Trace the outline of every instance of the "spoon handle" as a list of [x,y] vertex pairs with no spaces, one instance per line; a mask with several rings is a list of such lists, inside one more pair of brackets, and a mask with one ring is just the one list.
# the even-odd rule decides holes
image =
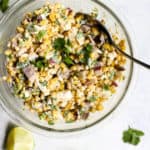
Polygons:
[[119,52],[127,58],[140,65],[148,69],[150,69],[150,65],[140,60],[129,55],[123,51],[113,42],[111,44],[115,47],[118,52]]

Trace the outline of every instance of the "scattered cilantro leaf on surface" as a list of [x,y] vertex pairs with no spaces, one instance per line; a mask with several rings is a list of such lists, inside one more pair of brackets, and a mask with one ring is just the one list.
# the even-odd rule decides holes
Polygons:
[[129,129],[123,132],[123,137],[122,138],[125,143],[128,143],[134,145],[138,145],[140,141],[140,137],[143,136],[144,136],[144,132],[139,130],[135,129],[129,127]]

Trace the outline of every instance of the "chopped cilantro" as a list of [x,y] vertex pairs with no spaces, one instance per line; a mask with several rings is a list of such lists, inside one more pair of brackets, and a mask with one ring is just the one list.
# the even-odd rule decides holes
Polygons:
[[61,50],[64,49],[65,45],[65,39],[63,38],[58,38],[56,39],[55,39],[53,47],[57,50]]
[[71,123],[75,122],[75,120],[66,120],[66,123]]
[[56,101],[58,99],[54,97],[51,97],[52,102],[53,101]]
[[72,46],[72,44],[70,40],[68,38],[66,41],[66,45],[71,46]]
[[27,66],[29,64],[26,60],[26,62],[18,62],[16,65],[17,68],[20,69],[21,69]]
[[63,49],[65,54],[69,55],[70,51],[70,47],[67,45],[66,44],[64,49]]
[[70,57],[63,57],[63,62],[67,65],[73,65],[74,63]]
[[86,47],[85,47],[88,52],[91,52],[92,48],[93,48],[92,45],[88,44],[87,45]]
[[40,31],[39,31],[36,37],[38,41],[41,41],[44,36],[45,36],[46,32],[46,30],[42,30]]
[[91,96],[88,100],[88,101],[93,102],[95,102],[97,98],[95,96]]
[[79,40],[84,37],[84,36],[83,32],[78,32],[76,36],[77,39]]
[[31,23],[27,25],[27,30],[30,32],[36,32],[36,28],[35,28],[34,24],[31,24]]
[[46,115],[45,113],[43,113],[39,114],[40,121],[41,120],[45,120],[47,116]]
[[69,112],[68,110],[64,111],[63,117],[64,116],[65,117],[68,117],[66,116],[70,113]]
[[32,91],[32,95],[36,96],[40,94],[40,89],[38,87],[37,89],[33,89]]
[[59,50],[60,51],[62,56],[62,60],[65,64],[69,66],[74,64],[73,60],[70,58],[69,53],[70,55],[71,43],[69,39],[67,40],[66,40],[63,38],[58,38],[56,39],[55,39],[53,47],[56,49],[54,50]]
[[103,89],[107,91],[109,90],[109,85],[105,84],[104,83]]
[[12,55],[8,55],[6,56],[8,59],[12,59],[13,58]]
[[34,63],[33,61],[33,63],[38,69],[40,69],[44,68],[48,66],[48,62],[47,61],[44,57],[40,57],[36,59]]
[[43,86],[47,86],[47,81],[44,81],[39,83]]
[[51,120],[49,120],[48,123],[50,125],[54,125],[54,122]]
[[19,94],[19,93],[22,89],[22,84],[17,84],[17,83],[13,85],[13,88],[14,92],[16,95]]
[[116,72],[114,71],[113,70],[110,74],[110,78],[109,76],[110,80],[113,80],[115,76]]
[[48,105],[50,106],[51,110],[56,110],[58,108],[54,105],[52,104]]
[[128,143],[134,145],[138,145],[140,141],[140,137],[143,136],[144,136],[144,132],[139,130],[135,129],[129,127],[129,129],[123,132],[123,138],[122,138],[125,143]]
[[92,47],[93,49],[92,45],[88,44],[84,47],[83,51],[84,57],[84,58],[80,61],[86,65],[90,64],[89,63],[89,58],[92,51]]

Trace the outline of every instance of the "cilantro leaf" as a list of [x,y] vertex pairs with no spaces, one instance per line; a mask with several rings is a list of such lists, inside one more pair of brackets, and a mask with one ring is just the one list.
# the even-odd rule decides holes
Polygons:
[[66,123],[72,123],[76,121],[72,119],[73,120],[66,120]]
[[89,52],[91,52],[92,48],[93,48],[92,45],[88,44],[87,43],[86,50]]
[[83,38],[84,36],[83,32],[78,32],[76,38],[79,40]]
[[63,62],[68,65],[73,65],[74,63],[70,57],[63,57]]
[[49,105],[52,111],[53,110],[57,110],[57,107],[53,104],[49,104]]
[[125,143],[128,143],[134,145],[138,145],[140,141],[140,137],[144,135],[144,132],[136,129],[133,129],[129,127],[129,129],[123,132],[123,137],[122,138]]
[[70,40],[68,39],[67,38],[66,45],[68,46],[72,46],[72,44]]
[[39,119],[41,120],[45,120],[47,116],[46,115],[45,113],[41,113],[40,115],[39,113]]
[[38,41],[42,41],[40,40],[45,36],[46,32],[46,30],[42,30],[40,31],[39,31],[36,37]]
[[137,136],[133,134],[131,142],[131,144],[135,145],[139,145],[138,144],[140,141],[140,137]]
[[135,129],[129,127],[129,131],[134,133],[138,136],[144,136],[144,132],[139,130]]
[[50,125],[54,125],[54,122],[51,120],[49,120],[48,123]]
[[59,50],[60,51],[62,56],[62,60],[65,64],[69,66],[74,64],[73,60],[70,58],[69,53],[70,55],[71,43],[69,39],[65,40],[64,38],[58,38],[56,39],[55,39],[53,47],[56,49],[54,50]]
[[103,89],[107,91],[109,90],[109,85],[105,84],[104,83]]
[[83,51],[84,55],[84,59],[83,57],[82,62],[83,63],[86,65],[88,65],[90,55],[92,51],[92,47],[93,49],[92,45],[88,44],[84,47]]
[[33,63],[38,69],[40,69],[44,68],[48,66],[48,62],[47,61],[44,57],[40,57],[36,59],[34,63],[33,61]]
[[43,86],[47,86],[47,81],[44,81],[39,83]]
[[[37,32],[37,29],[36,29],[34,24],[33,23],[29,23],[27,26],[28,33],[29,32]],[[29,38],[28,37],[25,33],[25,39]]]
[[88,101],[93,102],[95,102],[97,98],[95,96],[91,96],[88,100]]
[[20,69],[24,68],[30,63],[26,61],[27,62],[18,62],[16,65],[17,68]]
[[0,4],[0,8],[2,12],[4,12],[8,9],[9,5],[8,7],[9,3],[9,0],[1,0]]
[[129,131],[124,131],[123,134],[123,140],[125,143],[132,140],[132,135],[127,132]]
[[53,47],[57,50],[61,50],[64,49],[65,45],[65,39],[63,38],[58,38],[56,39],[55,39]]

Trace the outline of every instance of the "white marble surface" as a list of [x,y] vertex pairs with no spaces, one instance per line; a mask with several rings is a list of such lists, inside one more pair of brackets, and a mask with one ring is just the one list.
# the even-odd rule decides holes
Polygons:
[[[62,138],[48,138],[44,137],[34,134],[36,146],[36,150],[80,150],[150,150],[150,90],[149,85],[150,87],[150,81],[149,77],[150,75],[150,71],[145,69],[141,67],[138,67],[137,77],[134,88],[130,90],[130,95],[125,98],[123,103],[120,106],[115,112],[110,120],[105,122],[102,126],[98,126],[91,130],[86,133],[80,135]],[[138,53],[139,58],[143,59],[150,63],[150,49],[149,45],[150,41],[150,21],[149,17],[150,13],[150,0],[112,0],[121,10],[125,15],[128,19],[134,31],[136,37],[138,50],[137,48],[136,50]],[[141,129],[145,132],[145,136],[142,139],[141,143],[137,147],[126,144],[123,143],[121,139],[122,135],[122,131],[128,127],[128,125]],[[3,150],[3,145],[7,129],[7,127],[11,126],[12,122],[5,112],[0,108],[0,150]]]

